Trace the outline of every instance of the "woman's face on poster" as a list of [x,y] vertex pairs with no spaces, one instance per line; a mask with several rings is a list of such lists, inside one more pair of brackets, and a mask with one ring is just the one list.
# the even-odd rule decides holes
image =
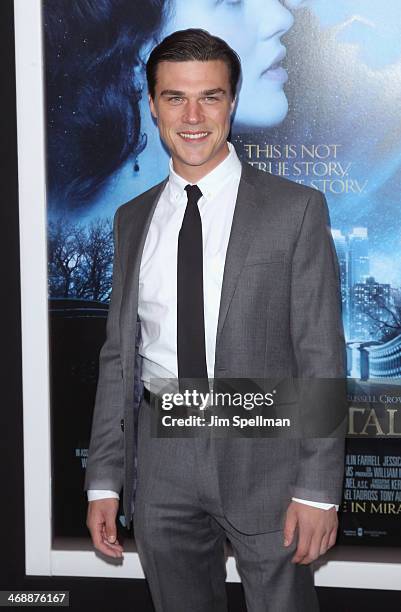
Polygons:
[[335,35],[338,42],[347,43],[355,47],[358,59],[374,70],[379,70],[397,62],[401,56],[401,0],[285,0],[289,9],[308,8],[317,16],[322,27],[335,29]]
[[286,54],[286,49],[280,38],[292,27],[293,17],[290,11],[278,0],[174,0],[171,17],[162,33],[163,37],[174,31],[194,27],[200,27],[225,40],[240,55],[242,66],[242,82],[235,117],[235,126],[267,127],[276,125],[282,121],[287,114],[288,104],[283,87],[287,79],[287,73],[281,64]]

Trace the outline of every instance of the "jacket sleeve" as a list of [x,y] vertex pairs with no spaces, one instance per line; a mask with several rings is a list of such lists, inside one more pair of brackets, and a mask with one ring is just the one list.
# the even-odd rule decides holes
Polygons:
[[120,425],[124,414],[124,397],[122,371],[120,352],[120,327],[119,320],[122,292],[122,279],[119,252],[119,210],[117,210],[113,221],[114,255],[112,289],[106,327],[106,339],[99,354],[99,373],[86,471],[84,489],[106,489],[115,491],[119,493],[123,484],[124,462],[124,436]]
[[[326,389],[324,379],[336,379],[345,383],[346,368],[344,335],[342,325],[339,269],[334,245],[330,231],[328,210],[325,197],[317,190],[309,196],[293,257],[291,296],[291,334],[297,368],[297,377],[307,381],[301,387],[308,388],[308,380],[314,379],[322,389]],[[332,430],[331,437],[321,438],[304,436],[300,442],[300,458],[295,486],[292,493],[294,497],[320,502],[339,504],[341,500],[344,468],[345,412],[345,397],[338,395],[339,409],[338,414],[343,415],[336,430]],[[331,401],[325,401],[323,392],[323,401],[319,403],[319,410],[327,412],[318,415],[321,422],[332,417],[328,412],[333,405]],[[308,418],[313,418],[313,410],[307,410]],[[340,394],[346,386],[338,386]],[[328,392],[331,384],[327,384]]]

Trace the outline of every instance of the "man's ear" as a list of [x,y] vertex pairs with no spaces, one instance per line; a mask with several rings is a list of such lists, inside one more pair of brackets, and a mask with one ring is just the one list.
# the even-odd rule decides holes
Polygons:
[[157,114],[155,106],[154,101],[150,94],[148,94],[148,98],[150,110],[153,117],[157,120]]

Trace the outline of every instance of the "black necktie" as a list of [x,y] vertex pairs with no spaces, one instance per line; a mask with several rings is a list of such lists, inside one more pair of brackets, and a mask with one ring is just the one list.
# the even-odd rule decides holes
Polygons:
[[179,387],[182,393],[185,389],[196,389],[203,392],[208,391],[205,339],[203,286],[203,260],[202,227],[201,219],[198,207],[198,200],[202,197],[202,193],[197,185],[187,185],[185,189],[187,193],[187,205],[178,239],[177,266],[177,352]]

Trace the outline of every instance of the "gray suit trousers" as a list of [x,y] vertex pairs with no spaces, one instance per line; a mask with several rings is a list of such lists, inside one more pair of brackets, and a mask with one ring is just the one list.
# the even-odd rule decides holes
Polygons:
[[134,521],[134,533],[138,552],[157,612],[225,612],[227,608],[225,585],[226,571],[225,542],[230,541],[244,589],[248,612],[314,612],[319,609],[313,582],[312,567],[292,564],[291,560],[296,548],[296,541],[288,548],[283,547],[283,530],[249,535],[241,533],[225,518],[222,506],[212,442],[206,435],[200,438],[162,439],[151,436],[150,404],[144,399],[139,413],[138,432],[138,475]]

